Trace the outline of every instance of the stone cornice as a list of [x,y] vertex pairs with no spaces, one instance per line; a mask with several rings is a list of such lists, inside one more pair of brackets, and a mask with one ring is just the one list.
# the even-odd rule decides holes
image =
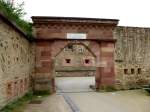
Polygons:
[[110,42],[114,43],[118,40],[116,39],[104,39],[106,38],[102,39],[54,39],[56,38],[52,39],[40,38],[36,38],[35,41],[54,41],[58,40],[67,41],[77,41],[75,40],[80,41],[91,41],[104,42]]
[[44,23],[60,23],[75,24],[96,24],[100,25],[98,24],[107,25],[111,25],[115,26],[117,25],[119,20],[115,19],[107,19],[93,18],[89,18],[73,17],[59,17],[43,16],[32,16],[33,24]]

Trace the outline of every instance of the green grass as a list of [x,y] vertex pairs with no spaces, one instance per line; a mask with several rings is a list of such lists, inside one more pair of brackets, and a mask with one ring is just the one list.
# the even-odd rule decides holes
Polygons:
[[44,90],[46,91],[35,91],[32,93],[36,96],[47,96],[51,94],[52,93],[48,90]]
[[105,92],[113,92],[118,90],[113,86],[109,85],[110,86],[102,86],[100,91]]
[[1,110],[0,111],[1,112],[23,112],[24,106],[36,97],[31,93],[33,92],[30,92],[26,94],[26,95],[19,99],[15,101],[10,103],[7,105]]
[[46,97],[50,95],[50,92],[46,91],[42,92],[36,92],[34,93],[31,91],[29,92],[24,96],[23,97],[16,100],[17,101],[12,102],[7,105],[1,110],[0,111],[1,112],[23,112],[24,109],[27,104],[31,101],[38,100],[42,98]]
[[150,96],[150,87],[148,88],[143,88]]

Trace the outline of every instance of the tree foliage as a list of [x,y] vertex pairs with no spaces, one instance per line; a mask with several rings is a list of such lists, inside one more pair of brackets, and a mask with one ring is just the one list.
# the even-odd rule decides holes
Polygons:
[[32,24],[24,20],[22,17],[26,14],[23,7],[24,6],[24,2],[20,3],[21,4],[14,5],[9,1],[11,0],[0,0],[0,10],[5,14],[7,18],[14,22],[29,36],[27,37],[31,39],[32,35]]

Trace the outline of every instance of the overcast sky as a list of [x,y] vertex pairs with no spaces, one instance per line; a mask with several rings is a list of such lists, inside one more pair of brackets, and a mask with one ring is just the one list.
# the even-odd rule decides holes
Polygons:
[[[30,20],[30,17],[33,16],[61,16],[78,17],[82,17],[101,18],[118,19],[120,20],[119,25],[123,26],[127,26],[150,27],[150,0],[23,0],[25,1],[25,5],[24,7],[27,14],[25,17],[27,20]],[[15,0],[18,1],[22,1],[20,0]]]

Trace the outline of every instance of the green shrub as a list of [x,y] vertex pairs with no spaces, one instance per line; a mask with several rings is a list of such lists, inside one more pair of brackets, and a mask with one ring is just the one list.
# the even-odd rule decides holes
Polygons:
[[143,87],[144,91],[145,89],[150,95],[150,85]]
[[111,92],[116,91],[116,88],[113,86],[105,86],[101,87],[102,90],[107,92]]
[[46,91],[34,91],[34,93],[33,94],[37,96],[41,96],[50,95],[52,93],[48,90],[44,90]]
[[23,8],[24,4],[24,2],[21,3],[16,5],[17,6],[12,5],[12,3],[8,0],[9,1],[1,0],[0,1],[0,9],[10,21],[13,21],[17,25],[25,32],[26,32],[27,35],[29,39],[32,39],[32,24],[26,21],[22,18],[26,13],[25,13]]

